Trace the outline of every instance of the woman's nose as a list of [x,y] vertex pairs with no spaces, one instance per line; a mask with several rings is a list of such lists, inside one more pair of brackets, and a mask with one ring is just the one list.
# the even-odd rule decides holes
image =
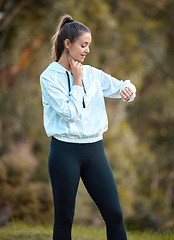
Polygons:
[[90,51],[89,47],[86,47],[85,52],[87,53],[91,52]]

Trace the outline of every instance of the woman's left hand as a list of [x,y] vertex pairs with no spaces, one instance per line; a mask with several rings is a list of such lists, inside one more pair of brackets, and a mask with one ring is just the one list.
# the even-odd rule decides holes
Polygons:
[[127,87],[123,89],[120,93],[121,96],[123,101],[126,102],[128,102],[129,101],[131,96],[132,96],[133,92],[131,88],[129,87]]

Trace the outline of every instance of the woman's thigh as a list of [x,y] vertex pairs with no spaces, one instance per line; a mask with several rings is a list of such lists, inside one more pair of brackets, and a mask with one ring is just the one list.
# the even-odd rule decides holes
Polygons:
[[52,138],[51,142],[49,158],[48,167],[49,165],[49,173],[51,181],[52,186],[55,209],[55,210],[58,215],[63,215],[68,211],[73,212],[74,210],[75,200],[78,186],[80,177],[80,161],[75,153],[77,150],[74,145],[56,140],[56,139]]
[[122,220],[122,212],[120,204],[119,199],[116,183],[109,163],[107,158],[105,154],[103,142],[101,141],[94,147],[89,145],[89,149],[87,149],[86,153],[86,163],[84,168],[83,169],[81,176],[85,186],[90,195],[98,207],[105,221],[112,221],[112,217],[114,221],[118,220],[118,221]]

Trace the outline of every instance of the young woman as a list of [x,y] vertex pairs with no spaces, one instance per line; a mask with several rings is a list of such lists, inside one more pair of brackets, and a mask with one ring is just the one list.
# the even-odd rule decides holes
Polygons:
[[53,240],[71,240],[71,231],[74,213],[76,197],[80,176],[88,192],[98,207],[106,224],[107,236],[107,240],[125,240],[127,239],[123,221],[123,217],[118,195],[116,184],[109,163],[105,154],[103,142],[103,133],[108,129],[108,121],[104,101],[104,97],[115,98],[121,98],[126,102],[132,101],[135,97],[136,87],[128,81],[120,81],[114,78],[100,70],[90,66],[81,64],[90,51],[89,48],[91,41],[91,33],[89,29],[81,23],[74,21],[71,16],[67,15],[62,17],[57,30],[53,38],[53,56],[54,60],[41,75],[40,81],[42,92],[42,98],[44,110],[44,125],[47,135],[52,137],[51,141],[49,159],[49,171],[52,187],[55,213],[53,237]]

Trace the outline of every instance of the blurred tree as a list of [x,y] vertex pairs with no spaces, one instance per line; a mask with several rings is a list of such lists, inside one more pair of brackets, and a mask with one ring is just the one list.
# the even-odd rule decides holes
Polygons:
[[[154,158],[148,164],[150,169],[148,178],[149,178],[150,191],[148,195],[154,203],[154,211],[167,216],[172,216],[174,204],[174,164],[173,160],[174,152],[173,148],[174,134],[174,128],[173,101],[172,97],[174,88],[174,80],[173,82],[174,71],[172,65],[171,65],[174,59],[174,48],[173,44],[174,38],[174,34],[173,30],[174,24],[173,18],[174,10],[174,2],[169,0],[170,1],[161,1],[157,4],[149,1],[143,1],[139,3],[143,10],[144,15],[148,17],[149,21],[153,22],[153,26],[154,26],[148,34],[152,36],[156,40],[153,48],[150,48],[150,44],[148,44],[149,49],[147,53],[148,58],[152,63],[144,76],[144,80],[142,84],[138,100],[130,111],[130,118],[135,130],[140,137],[142,142],[147,142],[150,150],[154,153]],[[155,205],[160,198],[163,204],[158,207],[158,204]],[[138,118],[134,118],[133,116],[138,116]]]
[[0,193],[0,204],[1,214],[0,216],[1,224],[6,222],[11,218],[17,218],[24,219],[28,221],[32,221],[37,219],[40,214],[40,221],[43,222],[51,220],[47,217],[52,215],[52,201],[50,187],[41,183],[37,182],[37,183],[32,182],[36,169],[37,165],[37,161],[33,156],[32,152],[30,148],[31,147],[30,143],[24,142],[20,144],[16,144],[15,149],[13,149],[13,152],[3,155],[0,162],[0,167],[1,171],[0,178],[0,186],[1,184]]

